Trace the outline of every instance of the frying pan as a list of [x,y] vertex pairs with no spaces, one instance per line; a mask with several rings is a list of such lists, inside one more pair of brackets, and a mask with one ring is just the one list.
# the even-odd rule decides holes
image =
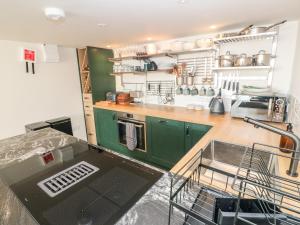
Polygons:
[[252,35],[263,33],[264,33],[271,29],[272,28],[282,24],[288,21],[286,20],[284,20],[282,21],[266,27],[261,27],[257,26],[251,27],[244,31],[245,34]]

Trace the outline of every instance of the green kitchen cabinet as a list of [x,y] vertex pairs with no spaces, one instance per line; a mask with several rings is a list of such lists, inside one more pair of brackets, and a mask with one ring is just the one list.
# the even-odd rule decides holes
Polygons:
[[100,109],[96,109],[95,107],[94,111],[95,123],[96,130],[97,140],[98,145],[100,145],[106,148],[117,151],[119,142],[118,138],[118,134],[117,117],[116,112],[108,110]]
[[112,71],[113,67],[113,63],[107,59],[113,57],[113,51],[110,49],[106,49],[94,47],[87,47],[87,53],[90,75],[91,85],[91,89],[93,101],[93,103],[107,99],[106,98],[106,93],[110,91],[114,91],[116,90],[115,83],[115,77],[111,76]]
[[211,126],[199,124],[189,123],[186,122],[185,125],[185,152],[188,152],[203,136],[210,130]]
[[149,159],[150,157],[151,162],[156,164],[169,170],[185,153],[185,129],[184,122],[177,121],[152,117],[147,117],[146,121],[147,123],[147,132]]

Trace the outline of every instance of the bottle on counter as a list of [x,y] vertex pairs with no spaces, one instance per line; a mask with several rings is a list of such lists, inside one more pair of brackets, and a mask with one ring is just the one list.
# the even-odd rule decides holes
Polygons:
[[[294,141],[290,138],[286,136],[282,135],[280,141],[280,149],[281,147],[280,151],[286,153],[291,153],[291,151],[285,149],[287,149],[294,150],[295,148]],[[291,123],[290,122],[287,126],[287,131],[293,133],[293,127]]]

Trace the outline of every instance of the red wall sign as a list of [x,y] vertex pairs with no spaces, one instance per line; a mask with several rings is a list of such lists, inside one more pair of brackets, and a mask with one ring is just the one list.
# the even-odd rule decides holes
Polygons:
[[35,62],[36,58],[36,52],[34,50],[24,49],[23,53],[24,59],[25,61],[30,62]]

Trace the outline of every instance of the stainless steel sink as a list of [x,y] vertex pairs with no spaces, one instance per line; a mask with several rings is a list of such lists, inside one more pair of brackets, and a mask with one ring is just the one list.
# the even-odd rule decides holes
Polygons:
[[[203,153],[202,163],[208,166],[219,169],[225,171],[229,173],[236,174],[238,168],[241,162],[245,151],[250,149],[249,147],[240,145],[234,144],[213,140],[204,148]],[[276,174],[278,170],[277,165],[277,159],[273,157],[267,152],[262,151],[259,153],[263,159],[270,169],[270,172]]]

